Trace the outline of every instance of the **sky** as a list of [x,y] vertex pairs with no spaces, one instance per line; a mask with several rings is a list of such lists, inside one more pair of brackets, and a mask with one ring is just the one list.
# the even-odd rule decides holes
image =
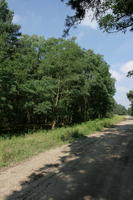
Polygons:
[[[100,54],[104,56],[104,60],[110,65],[110,71],[112,75],[116,80],[116,91],[115,98],[118,103],[124,105],[127,109],[131,103],[128,100],[126,95],[128,91],[133,89],[133,78],[127,78],[126,75],[129,70],[133,70],[133,32],[129,31],[125,33],[116,33],[110,34],[102,32],[98,27],[96,21],[90,20],[92,13],[88,13],[85,18],[80,25],[78,25],[76,29],[73,28],[70,32],[69,37],[77,37],[76,41],[82,48],[89,49],[93,49],[95,53]],[[10,9],[14,11],[14,17],[13,22],[21,25],[21,31],[23,34],[27,34],[31,35],[35,34],[43,36],[47,39],[47,38],[52,37],[62,37],[64,27],[65,19],[67,15],[72,15],[73,11],[63,3],[59,0],[37,0],[39,1],[33,0],[7,0]]]

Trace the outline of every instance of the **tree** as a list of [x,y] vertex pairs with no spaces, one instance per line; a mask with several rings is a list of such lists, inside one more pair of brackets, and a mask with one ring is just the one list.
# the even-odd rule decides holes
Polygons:
[[88,113],[87,117],[90,117],[85,120],[87,120],[90,118],[92,119],[97,118],[101,118],[107,116],[108,116],[109,113],[112,112],[114,103],[113,96],[115,94],[115,90],[114,79],[111,78],[111,74],[109,72],[109,68],[108,64],[104,61],[103,56],[96,54],[91,50],[87,50],[86,52],[85,50],[84,67],[83,69],[84,73],[85,87],[87,91],[86,94],[87,109],[86,113]]
[[122,105],[120,104],[115,103],[114,109],[114,113],[120,115],[127,115],[128,113],[127,109]]
[[51,111],[53,112],[48,114],[52,122],[52,128],[54,128],[56,124],[65,123],[65,120],[68,124],[70,120],[71,122],[72,124],[74,120],[75,119],[72,119],[73,112],[72,111],[73,109],[70,110],[72,102],[76,101],[78,97],[79,93],[78,89],[81,81],[80,80],[81,72],[82,74],[81,67],[81,62],[80,62],[83,53],[81,48],[76,44],[75,43],[73,39],[68,40],[51,38],[47,40],[46,45],[46,52],[45,59],[43,59],[41,65],[40,69],[43,76],[48,80],[49,88],[51,93],[49,101],[51,106]]
[[128,111],[128,115],[131,115],[131,107],[129,107],[127,111]]
[[76,25],[82,21],[90,10],[93,11],[94,15],[93,14],[93,19],[95,18],[99,24],[100,28],[107,32],[114,32],[121,31],[125,32],[128,29],[132,31],[133,29],[133,1],[131,0],[60,0],[64,2],[69,6],[75,11],[75,15],[73,16],[68,16],[66,19],[66,27],[65,34],[67,34],[72,26]]
[[132,70],[128,72],[127,77],[133,77],[133,70]]
[[13,17],[13,12],[8,9],[8,6],[6,1],[4,0],[0,0],[0,121],[1,125],[4,124],[6,124],[8,120],[6,119],[11,117],[12,110],[11,95],[14,92],[15,88],[15,81],[13,73],[14,70],[13,59],[14,54],[19,44],[19,40],[18,39],[20,35],[19,28],[20,30],[20,26],[17,25],[12,23]]
[[53,38],[47,39],[35,35],[31,36],[25,35],[21,35],[19,31],[20,26],[13,24],[13,13],[8,8],[6,1],[0,0],[0,40],[1,44],[0,49],[0,128],[23,128],[21,129],[37,127],[40,128],[48,125],[52,127],[77,123],[89,120],[90,119],[105,117],[113,110],[113,96],[115,92],[114,81],[111,77],[108,64],[106,63],[101,55],[95,53],[91,50],[85,50],[76,44],[74,38],[68,40],[61,38]]
[[129,94],[128,92],[127,96],[129,100],[130,102],[131,100],[131,114],[133,117],[133,91],[129,91]]
[[11,56],[15,50],[15,49],[18,44],[18,37],[22,34],[18,31],[20,30],[20,26],[15,24],[13,24],[13,17],[14,13],[13,12],[9,10],[7,2],[4,0],[0,0],[0,45],[0,60],[3,61],[7,58],[11,57]]
[[10,73],[10,77],[6,70],[5,76],[0,73],[0,79],[3,80],[3,86],[1,89],[1,94],[2,95],[1,101],[5,101],[3,105],[6,106],[1,111],[1,120],[4,115],[4,127],[19,127],[23,128],[30,127],[46,127],[47,125],[52,127],[77,123],[100,117],[105,117],[112,111],[113,105],[113,96],[115,92],[114,81],[111,77],[108,64],[104,61],[102,56],[94,53],[92,50],[84,50],[76,44],[74,38],[67,40],[60,38],[59,39],[53,38],[46,40],[43,37],[35,36],[22,35],[19,41],[19,45],[8,61],[9,62],[8,69]]
[[[91,10],[93,12],[93,16],[91,20],[95,19],[98,23],[100,28],[104,31],[109,33],[121,31],[125,33],[128,30],[133,31],[133,1],[131,0],[60,0],[64,2],[69,6],[75,11],[75,15],[73,16],[67,16],[66,21],[66,27],[64,31],[64,37],[68,34],[71,27],[75,26],[80,23]],[[133,70],[128,73],[128,77],[133,76]]]

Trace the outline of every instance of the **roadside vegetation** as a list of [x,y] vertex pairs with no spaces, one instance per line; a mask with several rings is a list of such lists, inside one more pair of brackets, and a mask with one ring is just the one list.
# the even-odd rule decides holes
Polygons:
[[[60,38],[51,38],[45,39],[44,37],[35,35],[31,36],[27,35],[23,35],[20,31],[20,26],[13,22],[14,13],[9,9],[6,0],[0,0],[0,167],[9,165],[25,159],[51,148],[71,141],[82,136],[92,133],[117,122],[124,117],[115,117],[108,119],[115,114],[125,114],[124,108],[120,106],[116,110],[114,97],[115,91],[115,81],[112,77],[109,71],[110,67],[104,59],[102,55],[93,53],[93,50],[81,48],[76,42],[75,38],[68,39]],[[31,130],[42,130],[35,132]],[[116,112],[113,111],[115,107]]]
[[0,130],[14,130],[22,130],[36,128],[53,128],[66,125],[70,125],[87,121],[98,118],[108,117],[113,112],[115,88],[115,82],[109,71],[109,66],[105,61],[102,55],[96,54],[91,50],[81,48],[76,42],[74,38],[68,40],[61,38],[52,38],[46,39],[43,37],[35,35],[32,36],[20,34],[20,26],[13,23],[13,13],[8,8],[6,1],[2,0],[0,3],[0,28],[0,43],[1,41],[0,50]]
[[26,134],[20,135],[19,136],[7,135],[0,136],[0,167],[4,167],[13,164],[31,157],[38,154],[39,153],[54,147],[62,145],[67,143],[72,142],[77,139],[96,132],[96,131],[100,131],[105,127],[110,127],[110,126],[123,120],[125,116],[119,116],[115,115],[114,117],[110,118],[99,119],[95,119],[95,120],[82,123],[79,125],[75,125],[71,127],[62,128],[58,128],[54,130],[48,130],[50,131],[42,130]]
[[121,115],[128,115],[129,112],[128,111],[123,105],[115,103],[114,108],[114,114]]

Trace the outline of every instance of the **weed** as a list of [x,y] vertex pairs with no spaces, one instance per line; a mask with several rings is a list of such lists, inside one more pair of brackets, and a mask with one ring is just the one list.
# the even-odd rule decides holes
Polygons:
[[69,142],[72,142],[77,139],[86,135],[88,135],[101,130],[105,127],[108,127],[122,120],[123,120],[124,117],[120,116],[115,116],[111,118],[98,119],[91,121],[85,122],[79,125],[76,125],[72,127],[60,128],[58,128],[54,130],[48,130],[50,131],[42,130],[38,131],[31,134],[24,134],[19,136],[15,136],[5,137],[0,136],[0,167],[8,166],[12,164],[31,157],[38,154],[39,153],[54,147],[59,146],[65,144]]

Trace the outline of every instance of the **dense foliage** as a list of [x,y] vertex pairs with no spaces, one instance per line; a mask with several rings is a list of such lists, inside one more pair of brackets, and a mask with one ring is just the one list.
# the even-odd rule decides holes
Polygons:
[[0,1],[0,28],[1,26],[0,41],[1,45],[0,50],[0,128],[21,127],[19,128],[38,126],[39,128],[47,125],[53,128],[57,125],[71,124],[88,120],[90,119],[106,117],[113,109],[114,100],[112,99],[115,92],[114,81],[111,77],[108,64],[106,63],[101,55],[96,54],[91,50],[84,50],[78,46],[73,38],[68,40],[52,38],[46,40],[42,37],[34,35],[32,36],[24,35],[20,36],[19,30],[19,26],[12,23],[13,13],[8,9],[7,4],[4,0]]
[[114,108],[114,113],[120,115],[127,115],[128,113],[128,111],[123,105],[115,103]]
[[127,94],[127,96],[131,103],[131,107],[129,111],[129,112],[133,117],[133,91],[132,90],[128,92],[130,93]]
[[85,17],[88,12],[93,11],[94,15],[93,18],[95,18],[99,24],[100,28],[107,32],[124,31],[124,32],[128,29],[132,31],[133,29],[133,1],[131,0],[60,0],[63,1],[75,11],[75,15],[73,16],[68,16],[66,20],[66,24],[67,30],[66,28],[66,33],[68,33],[69,29],[76,24],[80,23]]

